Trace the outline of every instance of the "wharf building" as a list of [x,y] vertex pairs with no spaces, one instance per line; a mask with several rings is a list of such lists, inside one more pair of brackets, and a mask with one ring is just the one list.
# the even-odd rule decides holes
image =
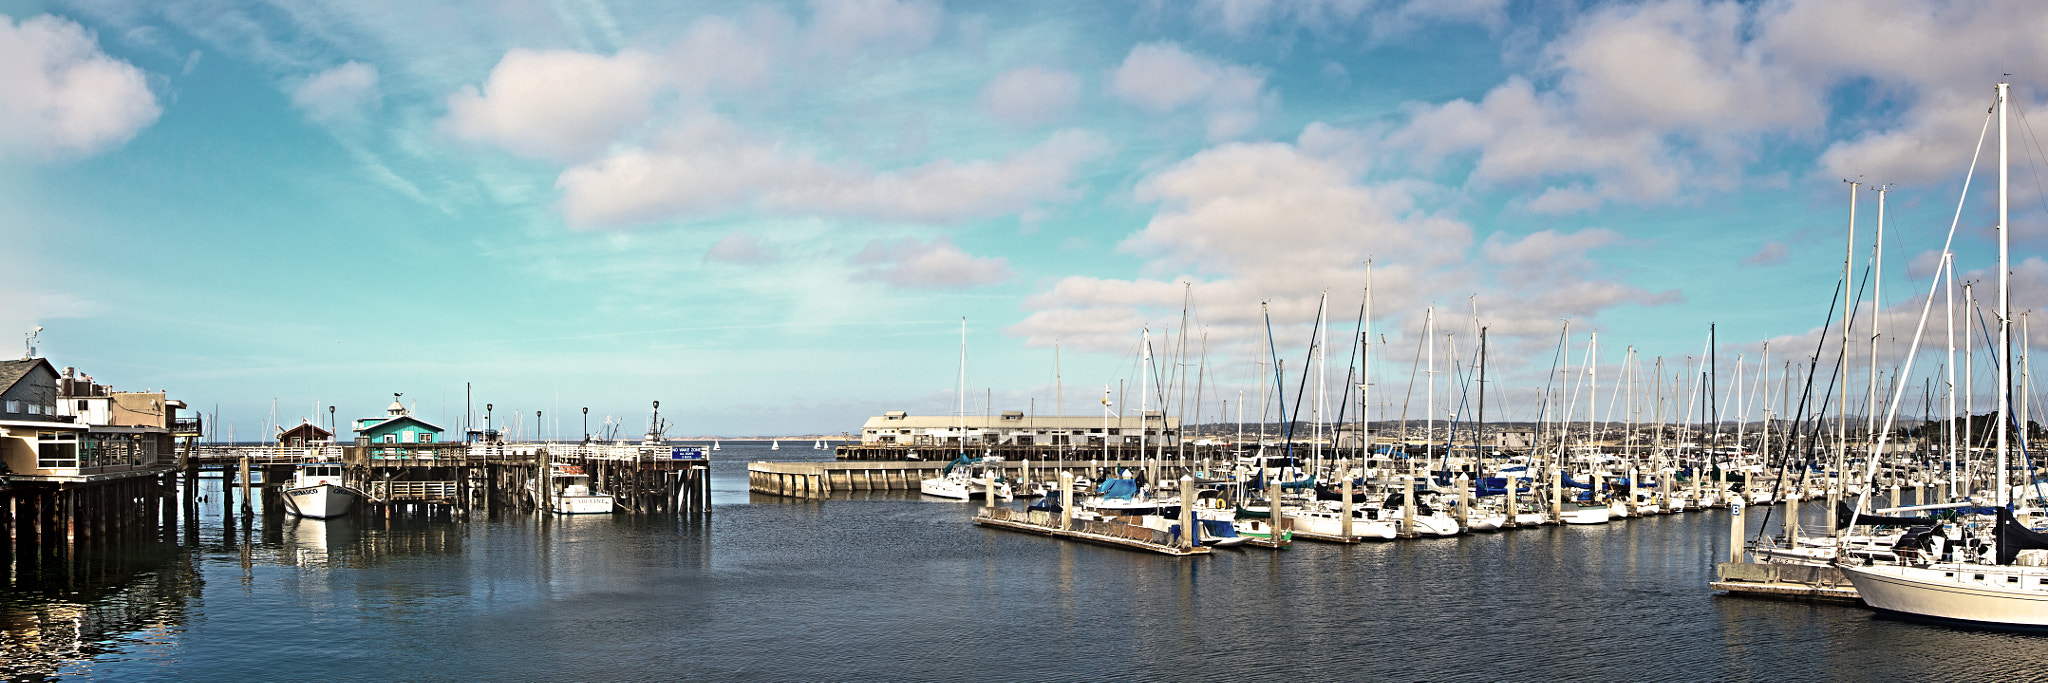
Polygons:
[[1127,452],[1135,458],[1139,446],[1177,448],[1181,445],[1181,421],[1157,411],[1146,411],[1140,416],[1030,416],[1021,411],[1007,411],[997,415],[961,416],[954,415],[926,416],[911,415],[904,411],[890,411],[865,421],[858,444],[839,447],[838,459],[867,460],[929,460],[972,448],[976,454],[994,454],[1010,459],[1052,459],[1062,452],[1105,451]]

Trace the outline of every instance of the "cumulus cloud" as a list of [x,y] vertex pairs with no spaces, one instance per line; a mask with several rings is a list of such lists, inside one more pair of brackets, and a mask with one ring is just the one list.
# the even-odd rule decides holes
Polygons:
[[755,236],[743,230],[735,230],[713,245],[706,253],[704,258],[705,262],[719,262],[743,265],[761,265],[773,263],[781,259],[778,251]]
[[[1587,264],[1591,252],[1621,244],[1618,233],[1597,229],[1568,233],[1547,231],[1517,238],[1498,234],[1476,247],[1470,225],[1422,208],[1440,198],[1441,188],[1413,181],[1366,184],[1340,161],[1316,156],[1304,145],[1225,143],[1158,172],[1136,186],[1136,199],[1160,207],[1148,224],[1117,247],[1143,259],[1141,278],[1066,277],[1025,301],[1029,316],[1008,331],[1040,346],[1054,342],[1100,350],[1123,349],[1138,326],[1173,315],[1189,291],[1203,306],[1204,330],[1223,353],[1254,351],[1263,336],[1262,306],[1270,309],[1276,321],[1304,323],[1313,316],[1322,291],[1353,297],[1365,285],[1366,261],[1371,260],[1375,307],[1383,318],[1409,325],[1438,296],[1460,301],[1472,295],[1497,334],[1554,334],[1557,318],[1590,316],[1621,303],[1651,305],[1674,301],[1676,293],[1654,293],[1595,275],[1600,269],[1557,265]],[[1332,136],[1326,131],[1302,137],[1330,143]]]
[[1013,276],[1006,259],[998,257],[977,257],[960,250],[943,237],[926,242],[914,239],[870,241],[854,258],[853,263],[864,266],[866,274],[897,288],[961,290],[1001,283]]
[[361,124],[370,112],[380,106],[382,97],[379,87],[379,74],[374,66],[352,61],[317,74],[301,82],[291,93],[292,103],[312,122],[330,124]]
[[752,137],[725,119],[702,117],[673,131],[648,149],[629,149],[565,171],[558,180],[564,215],[573,226],[616,227],[665,219],[697,219],[748,208],[780,214],[831,215],[930,223],[942,223],[1014,213],[1074,195],[1069,185],[1079,164],[1104,154],[1109,145],[1097,135],[1078,130],[1059,131],[1040,144],[1001,160],[954,161],[940,160],[904,169],[880,172],[853,165],[827,163],[773,141]]
[[631,50],[608,56],[563,50],[540,50],[511,49],[493,69],[481,88],[468,85],[447,99],[448,115],[440,124],[458,139],[494,145],[523,156],[568,162],[587,159],[603,152],[628,129],[646,122],[652,114],[651,99],[657,94],[658,74],[652,54]]
[[1208,137],[1212,142],[1237,138],[1249,133],[1257,124],[1265,86],[1265,75],[1246,67],[1222,63],[1184,51],[1174,43],[1148,43],[1135,46],[1111,76],[1109,88],[1112,95],[1155,115],[1168,113],[1184,107],[1199,106],[1204,112]]
[[1079,95],[1081,87],[1079,76],[1067,71],[1037,66],[1026,66],[1006,71],[994,77],[981,93],[980,104],[983,109],[999,120],[1016,125],[1031,126],[1057,121],[1070,111]]
[[1233,36],[1244,36],[1259,30],[1276,29],[1284,32],[1307,30],[1328,38],[1345,38],[1362,28],[1368,37],[1376,41],[1406,35],[1425,25],[1440,23],[1469,23],[1497,29],[1506,22],[1505,0],[1199,0],[1190,11],[1197,20],[1214,31]]
[[1384,143],[1427,172],[1448,159],[1473,162],[1467,182],[1478,187],[1521,187],[1537,193],[1519,205],[1538,214],[1585,211],[1609,202],[1651,203],[1679,199],[1690,186],[1722,190],[1743,182],[1747,167],[1782,142],[1809,144],[1827,133],[1840,88],[1873,81],[1884,84],[1865,97],[1895,112],[1885,118],[1898,123],[1857,131],[1827,144],[1815,173],[1835,177],[1864,175],[1892,181],[1926,182],[1945,177],[1965,165],[1989,99],[1988,86],[2001,73],[2048,69],[2048,44],[2036,38],[2048,29],[2048,19],[2024,2],[1912,2],[1904,0],[1746,3],[1694,0],[1605,5],[1574,18],[1562,33],[1536,51],[1535,69],[1508,77],[1479,99],[1409,105],[1407,122],[1387,132]]
[[143,70],[103,53],[93,35],[74,22],[46,14],[17,22],[0,14],[0,158],[17,157],[46,160],[73,159],[100,153],[125,143],[160,116],[162,109],[147,85]]

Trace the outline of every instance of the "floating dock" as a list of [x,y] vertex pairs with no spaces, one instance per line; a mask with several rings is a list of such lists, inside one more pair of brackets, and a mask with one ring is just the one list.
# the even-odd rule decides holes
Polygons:
[[1097,544],[1145,551],[1174,556],[1206,555],[1213,549],[1205,546],[1184,547],[1176,544],[1170,532],[1112,521],[1071,520],[1071,528],[1061,528],[1061,519],[1043,511],[1025,511],[996,507],[983,507],[976,514],[974,523],[983,526],[1076,540]]
[[[754,493],[808,499],[828,498],[834,492],[859,491],[919,490],[922,480],[940,476],[950,460],[860,461],[840,460],[821,462],[753,462],[748,465],[749,490]],[[1179,478],[1188,469],[1172,462],[1131,460],[1109,461],[1005,461],[984,465],[1002,473],[1005,478],[1019,477],[1034,481],[1055,479],[1059,471],[1098,468],[1156,472],[1161,481]]]
[[1724,562],[1717,565],[1716,575],[1718,580],[1710,583],[1710,588],[1732,595],[1811,601],[1862,603],[1860,595],[1840,569],[1834,567],[1763,563],[1746,563]]

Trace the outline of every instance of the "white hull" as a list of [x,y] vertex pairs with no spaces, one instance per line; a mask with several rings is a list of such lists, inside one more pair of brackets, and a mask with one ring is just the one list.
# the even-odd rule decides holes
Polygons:
[[1581,525],[1606,524],[1610,519],[1610,509],[1605,507],[1572,509],[1568,506],[1563,512],[1563,521],[1567,524]]
[[[958,500],[965,500],[987,497],[984,482],[952,477],[938,477],[920,481],[920,490],[922,494]],[[1007,482],[997,482],[996,487],[997,497],[1005,501],[1012,500],[1013,496]]]
[[1937,564],[1924,567],[1890,566],[1842,567],[1866,603],[1874,609],[1906,616],[2011,628],[2048,628],[2048,583],[2048,571],[2040,568],[1959,564]]
[[565,495],[554,497],[552,504],[552,511],[561,514],[604,514],[613,512],[613,500],[611,496],[597,495]]
[[362,495],[352,489],[334,484],[319,484],[309,487],[290,489],[283,492],[283,498],[288,512],[301,517],[323,519],[342,516],[351,511]]
[[[1294,531],[1322,536],[1341,536],[1343,521],[1341,513],[1321,512],[1294,512],[1286,514]],[[1397,538],[1397,527],[1393,521],[1364,519],[1356,516],[1351,520],[1350,534],[1354,537],[1390,539]]]

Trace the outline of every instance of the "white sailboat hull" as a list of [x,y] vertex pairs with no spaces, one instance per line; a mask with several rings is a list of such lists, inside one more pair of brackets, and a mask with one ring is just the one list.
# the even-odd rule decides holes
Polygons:
[[1610,508],[1603,507],[1574,509],[1567,507],[1563,512],[1563,521],[1567,524],[1581,525],[1606,524],[1611,518]]
[[301,488],[289,489],[283,492],[283,498],[288,512],[297,516],[318,519],[323,519],[342,516],[350,512],[363,495],[345,486],[324,483]]
[[[921,480],[920,490],[922,494],[958,500],[966,500],[985,497],[986,491],[983,482],[948,476]],[[997,482],[996,487],[997,498],[1008,501],[1014,498],[1006,482]]]
[[[1343,521],[1340,513],[1286,513],[1294,531],[1322,536],[1341,536],[1343,531]],[[1350,535],[1354,537],[1371,538],[1394,539],[1398,536],[1396,523],[1390,520],[1374,520],[1355,517],[1351,520]]]
[[1873,609],[1902,616],[2007,628],[2048,629],[2048,583],[2048,570],[2013,566],[1938,564],[1922,567],[1876,565],[1863,567],[1847,566],[1843,568],[1865,602]]

